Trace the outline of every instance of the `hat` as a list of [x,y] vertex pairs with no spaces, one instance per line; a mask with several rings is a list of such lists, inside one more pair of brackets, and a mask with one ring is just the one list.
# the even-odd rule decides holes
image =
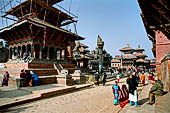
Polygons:
[[30,74],[34,74],[33,71],[30,71]]

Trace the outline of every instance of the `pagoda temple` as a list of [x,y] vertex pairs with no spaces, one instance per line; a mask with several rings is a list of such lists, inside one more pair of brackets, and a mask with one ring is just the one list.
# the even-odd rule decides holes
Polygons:
[[135,51],[136,53],[132,55],[136,56],[136,62],[135,63],[136,67],[142,67],[142,68],[148,64],[149,62],[146,60],[144,59],[148,56],[143,53],[145,51],[144,48],[140,48],[140,44],[138,47],[138,48],[135,49]]
[[[73,52],[74,60],[75,61],[72,61],[77,63],[77,61],[80,68],[84,68],[87,69],[88,65],[88,61],[93,58],[92,57],[90,54],[90,50],[88,50],[89,47],[88,46],[84,44],[79,42],[80,41],[75,41],[75,49],[74,47]],[[74,53],[77,54],[78,57],[76,57],[76,55],[75,55],[74,54]]]
[[[37,0],[29,1],[31,0],[26,0],[12,9],[8,10],[4,16],[10,15],[14,16],[18,19],[17,23],[14,24],[4,28],[0,30],[0,37],[5,40],[8,41],[9,47],[9,59],[12,59],[12,56],[23,57],[24,53],[30,53],[30,56],[34,59],[38,59],[57,60],[61,60],[61,58],[66,58],[66,56],[72,56],[72,52],[68,48],[73,44],[75,40],[80,40],[84,38],[65,30],[61,29],[60,27],[69,24],[63,22],[67,21],[74,22],[73,17],[72,17],[52,6],[55,3],[61,2],[61,0],[49,0],[48,3],[43,0]],[[30,4],[31,6],[31,13],[30,10]],[[44,15],[44,12],[46,12],[46,15]],[[22,14],[21,12],[22,9]]]
[[135,66],[136,56],[133,55],[133,52],[136,50],[132,48],[129,46],[129,44],[125,47],[120,49],[119,51],[121,51],[123,53],[120,57],[121,63],[121,67],[124,68],[133,68]]
[[[72,63],[73,51],[75,43],[75,40],[83,40],[84,38],[73,33],[71,31],[65,30],[62,27],[70,24],[76,22],[75,17],[70,15],[71,13],[68,14],[57,8],[53,5],[63,1],[64,0],[26,0],[6,11],[4,15],[1,16],[4,18],[8,18],[12,20],[14,18],[9,18],[9,16],[15,17],[17,21],[13,24],[4,28],[0,29],[0,38],[6,40],[9,45],[9,61],[5,64],[8,69],[14,67],[19,70],[22,69],[37,68],[49,68],[54,69],[53,63],[55,62],[67,64]],[[29,61],[25,62],[24,63],[23,58],[26,53],[29,55]],[[11,76],[18,76],[19,71],[13,73],[9,71]],[[49,71],[46,70],[46,74],[50,75]],[[53,71],[53,75],[58,74]]]

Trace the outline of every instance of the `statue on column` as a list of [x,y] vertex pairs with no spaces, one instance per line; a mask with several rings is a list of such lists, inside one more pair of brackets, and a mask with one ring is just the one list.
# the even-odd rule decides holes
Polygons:
[[102,74],[103,66],[103,56],[102,58],[103,54],[103,49],[104,43],[99,35],[98,34],[97,44],[99,52],[99,74]]

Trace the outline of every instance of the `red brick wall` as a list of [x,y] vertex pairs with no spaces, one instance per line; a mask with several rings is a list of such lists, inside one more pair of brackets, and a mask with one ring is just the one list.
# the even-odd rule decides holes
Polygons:
[[170,53],[170,41],[162,32],[157,30],[156,32],[155,30],[156,44],[156,61],[157,63],[161,63],[161,61],[165,56],[169,51]]
[[28,69],[28,63],[20,64],[11,64],[5,63],[6,68],[17,68],[24,69]]
[[54,68],[54,65],[52,64],[28,64],[28,68]]
[[21,71],[21,69],[17,68],[3,68],[5,69],[0,69],[0,74],[5,74],[6,71],[8,71],[8,72],[11,78],[12,77],[19,77],[19,75]]
[[156,68],[157,76],[160,78],[158,79],[162,79],[161,76],[161,64],[159,63],[160,64],[156,64]]

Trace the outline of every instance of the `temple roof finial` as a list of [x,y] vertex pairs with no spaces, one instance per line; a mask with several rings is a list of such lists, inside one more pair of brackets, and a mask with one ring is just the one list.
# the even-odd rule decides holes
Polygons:
[[138,45],[138,48],[140,48],[140,45]]

